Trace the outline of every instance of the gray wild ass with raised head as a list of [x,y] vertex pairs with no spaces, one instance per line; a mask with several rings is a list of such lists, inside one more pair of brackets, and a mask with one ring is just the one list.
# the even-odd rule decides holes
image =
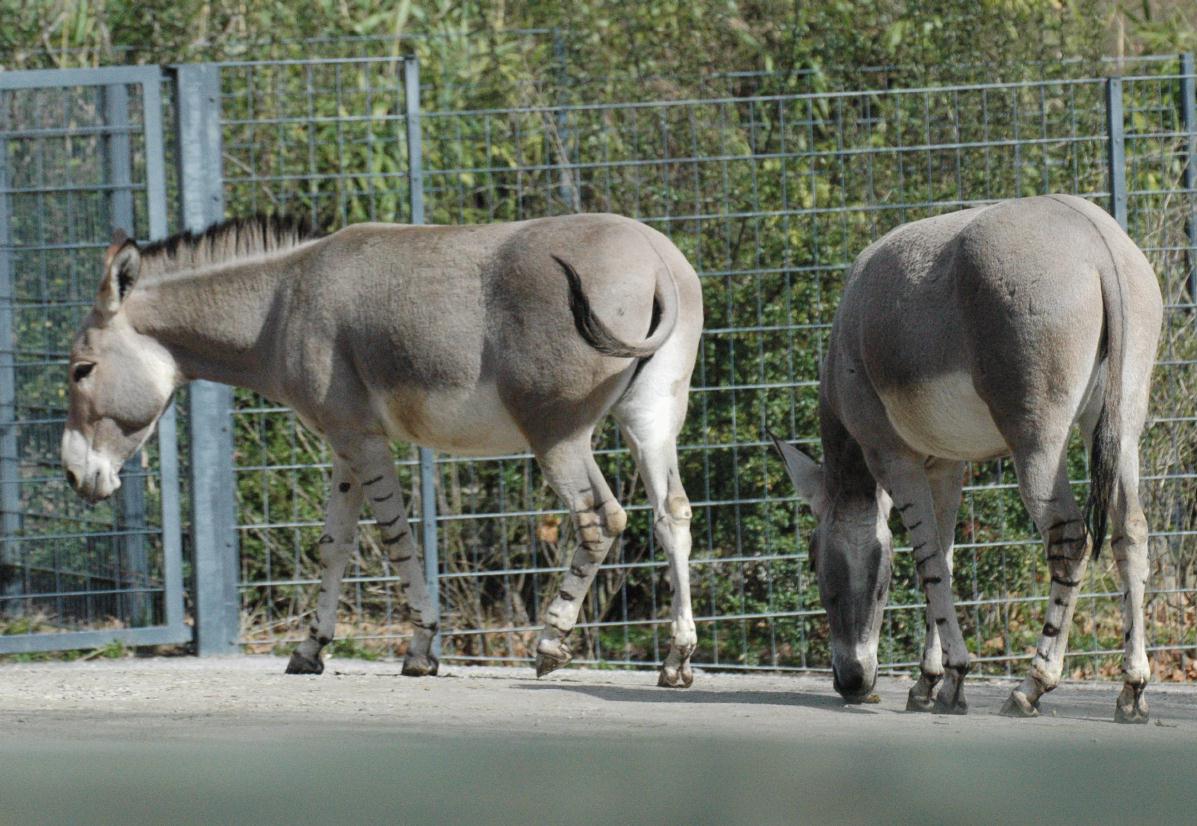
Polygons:
[[[1163,314],[1159,286],[1146,258],[1110,215],[1079,197],[1043,195],[903,224],[867,248],[852,265],[833,325],[821,380],[820,413],[824,465],[818,465],[791,445],[775,440],[800,496],[811,505],[818,522],[810,549],[831,631],[835,688],[849,701],[860,701],[876,678],[878,637],[890,579],[892,543],[886,517],[895,506],[907,530],[927,605],[927,631],[920,678],[910,692],[907,709],[965,713],[962,686],[970,659],[956,616],[950,584],[953,544],[965,463],[1012,454],[1022,500],[1044,538],[1051,581],[1045,624],[1027,676],[1002,709],[1011,716],[1036,716],[1040,698],[1060,681],[1068,634],[1087,558],[1100,547],[1110,519],[1113,551],[1124,586],[1124,680],[1114,716],[1121,722],[1145,722],[1149,713],[1142,693],[1150,675],[1145,648],[1143,601],[1147,572],[1147,526],[1138,497],[1138,442],[1147,410],[1149,381]],[[1074,421],[1090,447],[1092,475],[1087,525],[1068,485],[1066,447]]]
[[389,444],[393,438],[459,454],[481,455],[530,449],[572,515],[579,543],[560,590],[548,608],[537,648],[538,675],[560,667],[572,658],[565,639],[577,621],[580,603],[627,518],[593,459],[590,442],[597,423],[610,411],[624,431],[653,507],[655,532],[668,557],[674,594],[672,646],[661,670],[661,685],[689,686],[696,638],[689,593],[690,507],[679,477],[676,448],[702,325],[702,295],[694,270],[671,242],[651,228],[615,215],[577,215],[484,226],[353,225],[324,238],[309,237],[295,222],[264,218],[219,224],[200,235],[182,234],[142,248],[121,236],[108,249],[97,300],[76,338],[69,358],[70,411],[61,449],[69,483],[88,500],[104,499],[117,489],[119,468],[146,440],[175,390],[190,379],[204,379],[245,387],[294,408],[303,422],[329,442],[333,455],[331,490],[320,548],[321,580],[315,621],[289,662],[289,673],[320,673],[322,649],[333,637],[342,574],[353,549],[359,512],[366,499],[406,589],[415,631],[402,667],[405,675],[435,674],[438,664],[428,649],[435,630],[419,552],[412,538]]

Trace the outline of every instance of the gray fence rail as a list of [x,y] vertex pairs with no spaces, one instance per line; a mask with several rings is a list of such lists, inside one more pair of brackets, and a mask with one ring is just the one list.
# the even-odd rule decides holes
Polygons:
[[[1149,628],[1161,672],[1183,668],[1182,652],[1197,648],[1194,618],[1197,566],[1193,292],[1197,282],[1197,129],[1192,57],[1139,63],[1125,76],[622,103],[564,103],[561,95],[512,107],[422,111],[415,62],[394,57],[232,62],[177,70],[179,186],[183,226],[198,227],[224,212],[301,211],[330,228],[365,219],[445,223],[508,220],[580,210],[631,214],[669,234],[700,271],[707,307],[706,329],[680,449],[683,474],[695,511],[693,577],[701,664],[732,669],[820,669],[827,665],[826,629],[804,550],[809,528],[763,436],[766,425],[817,448],[815,414],[819,362],[846,265],[869,242],[903,221],[1019,195],[1070,191],[1102,203],[1125,225],[1154,263],[1169,306],[1143,457],[1143,491],[1153,535]],[[301,637],[315,603],[318,533],[330,466],[324,448],[288,411],[247,393],[195,388],[189,409],[196,614],[202,652],[283,650]],[[397,458],[441,600],[442,658],[472,662],[529,662],[538,613],[573,539],[561,507],[527,454],[465,460],[402,447]],[[1017,496],[1012,467],[1002,461],[971,466],[957,536],[956,589],[971,647],[985,671],[1008,674],[1030,655],[1048,578],[1037,538]],[[595,440],[600,462],[630,514],[629,529],[602,569],[577,630],[585,662],[632,666],[657,662],[668,637],[665,561],[656,549],[642,492],[617,430],[608,427]],[[337,652],[374,657],[400,652],[409,634],[391,568],[366,522],[347,581]],[[1106,555],[1087,579],[1069,665],[1078,676],[1116,674],[1122,638],[1113,566]],[[918,662],[923,618],[907,547],[899,552],[881,652],[884,667],[902,670]],[[1071,460],[1078,494],[1084,494],[1088,469],[1078,441]],[[80,271],[85,299],[91,279],[88,258]],[[0,418],[8,418],[0,362]]]
[[122,227],[149,239],[167,235],[167,204],[161,71],[156,66],[0,73],[0,348],[0,501],[4,510],[0,560],[0,654],[102,646],[112,642],[141,645],[185,642],[191,635],[185,624],[175,412],[172,407],[160,421],[156,449],[130,459],[116,500],[90,509],[66,488],[56,455],[65,415],[65,358],[77,325],[90,308],[98,280],[98,263],[114,228]]

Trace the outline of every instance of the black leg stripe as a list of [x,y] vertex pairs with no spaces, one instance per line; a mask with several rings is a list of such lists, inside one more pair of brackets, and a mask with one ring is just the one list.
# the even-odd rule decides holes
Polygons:
[[1046,623],[1043,627],[1043,635],[1049,637],[1055,637],[1059,634],[1060,630],[1058,627],[1050,623]]
[[1079,580],[1070,580],[1061,578],[1053,575],[1051,578],[1051,582],[1057,584],[1067,587],[1077,587],[1081,584]]
[[907,527],[909,531],[913,531],[920,527],[923,522],[921,520]]
[[564,590],[559,591],[559,596],[563,599],[571,602],[576,600],[576,596]]
[[924,586],[938,584],[942,582],[942,577],[928,577],[923,580]]
[[363,482],[363,486],[371,486],[382,480],[384,477],[382,474],[368,481]]
[[389,539],[383,539],[382,544],[387,546],[396,544],[409,535],[408,532],[404,531]]
[[371,497],[372,501],[376,503],[384,502],[390,499],[394,496],[394,491],[392,491],[384,496],[378,497]]
[[401,519],[403,515],[399,514],[393,519],[386,522],[379,522],[377,523],[380,528],[386,528],[392,526],[396,523]]

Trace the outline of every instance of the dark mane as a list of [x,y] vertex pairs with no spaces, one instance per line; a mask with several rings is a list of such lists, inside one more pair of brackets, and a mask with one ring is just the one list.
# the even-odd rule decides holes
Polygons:
[[297,246],[303,242],[321,237],[306,219],[298,216],[258,214],[250,217],[234,218],[211,225],[201,233],[185,231],[148,244],[140,248],[143,273],[161,274],[195,269],[208,265],[244,258],[271,254]]

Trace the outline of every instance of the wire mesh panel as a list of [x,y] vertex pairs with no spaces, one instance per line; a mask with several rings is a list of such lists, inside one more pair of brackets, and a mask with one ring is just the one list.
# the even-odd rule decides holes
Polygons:
[[[409,199],[401,57],[302,61],[225,63],[221,65],[225,201],[228,214],[288,210],[307,216],[318,226],[339,226],[362,221],[403,221]],[[319,537],[331,464],[324,443],[302,427],[291,411],[241,390],[234,409],[244,640],[255,651],[300,639],[306,631],[318,580],[318,558],[312,551]],[[373,530],[365,530],[348,574],[339,647],[364,653],[381,650],[409,633],[394,595],[396,578]],[[403,449],[399,470],[405,486],[411,485],[415,450]],[[419,503],[414,490],[409,507]]]
[[0,562],[0,652],[93,646],[114,640],[149,643],[184,641],[175,444],[172,413],[164,419],[160,441],[129,461],[118,496],[97,506],[87,505],[65,484],[58,455],[67,404],[66,361],[75,331],[92,306],[105,249],[116,226],[144,238],[165,233],[165,193],[159,72],[148,69],[7,73],[0,77],[0,348],[0,500],[3,504],[3,552]]
[[[817,449],[817,374],[846,267],[867,244],[901,222],[1010,197],[1050,192],[1075,192],[1105,205],[1110,197],[1105,79],[1061,79],[1030,82],[690,100],[424,111],[421,117],[427,218],[436,224],[513,220],[574,211],[613,211],[638,218],[668,234],[697,268],[705,290],[706,326],[680,447],[682,474],[694,508],[693,588],[699,632],[697,663],[728,668],[822,668],[827,666],[827,632],[805,551],[811,520],[798,506],[764,437],[766,426]],[[367,219],[402,220],[408,199],[399,60],[232,64],[225,69],[226,201],[234,212],[262,206],[303,209],[325,225]],[[1126,160],[1130,230],[1156,266],[1170,308],[1143,458],[1144,495],[1152,531],[1151,632],[1159,665],[1177,673],[1182,650],[1193,648],[1194,478],[1192,297],[1183,288],[1195,253],[1186,226],[1196,195],[1182,185],[1186,134],[1178,94],[1183,79],[1162,69],[1124,80]],[[575,540],[562,507],[527,454],[480,460],[441,457],[437,471],[444,656],[452,660],[529,661],[542,610]],[[246,397],[238,414],[245,641],[270,646],[296,639],[314,605],[315,553],[328,467],[323,450],[286,412]],[[956,590],[969,645],[986,671],[1012,672],[1032,653],[1049,584],[1041,547],[1019,498],[1008,460],[970,466],[957,536]],[[631,519],[585,603],[578,632],[583,661],[617,664],[655,663],[669,642],[668,581],[636,472],[615,428],[607,426],[595,437],[600,463]],[[368,531],[353,566],[339,634],[344,651],[381,652],[408,632],[389,586],[395,578]],[[1118,590],[1109,555],[1089,573],[1070,662],[1077,675],[1117,671],[1121,642]],[[905,668],[918,661],[925,622],[908,547],[900,547],[880,651],[883,666]],[[1077,438],[1070,459],[1078,496],[1086,495],[1087,462]],[[418,513],[412,449],[400,449],[411,514]]]

